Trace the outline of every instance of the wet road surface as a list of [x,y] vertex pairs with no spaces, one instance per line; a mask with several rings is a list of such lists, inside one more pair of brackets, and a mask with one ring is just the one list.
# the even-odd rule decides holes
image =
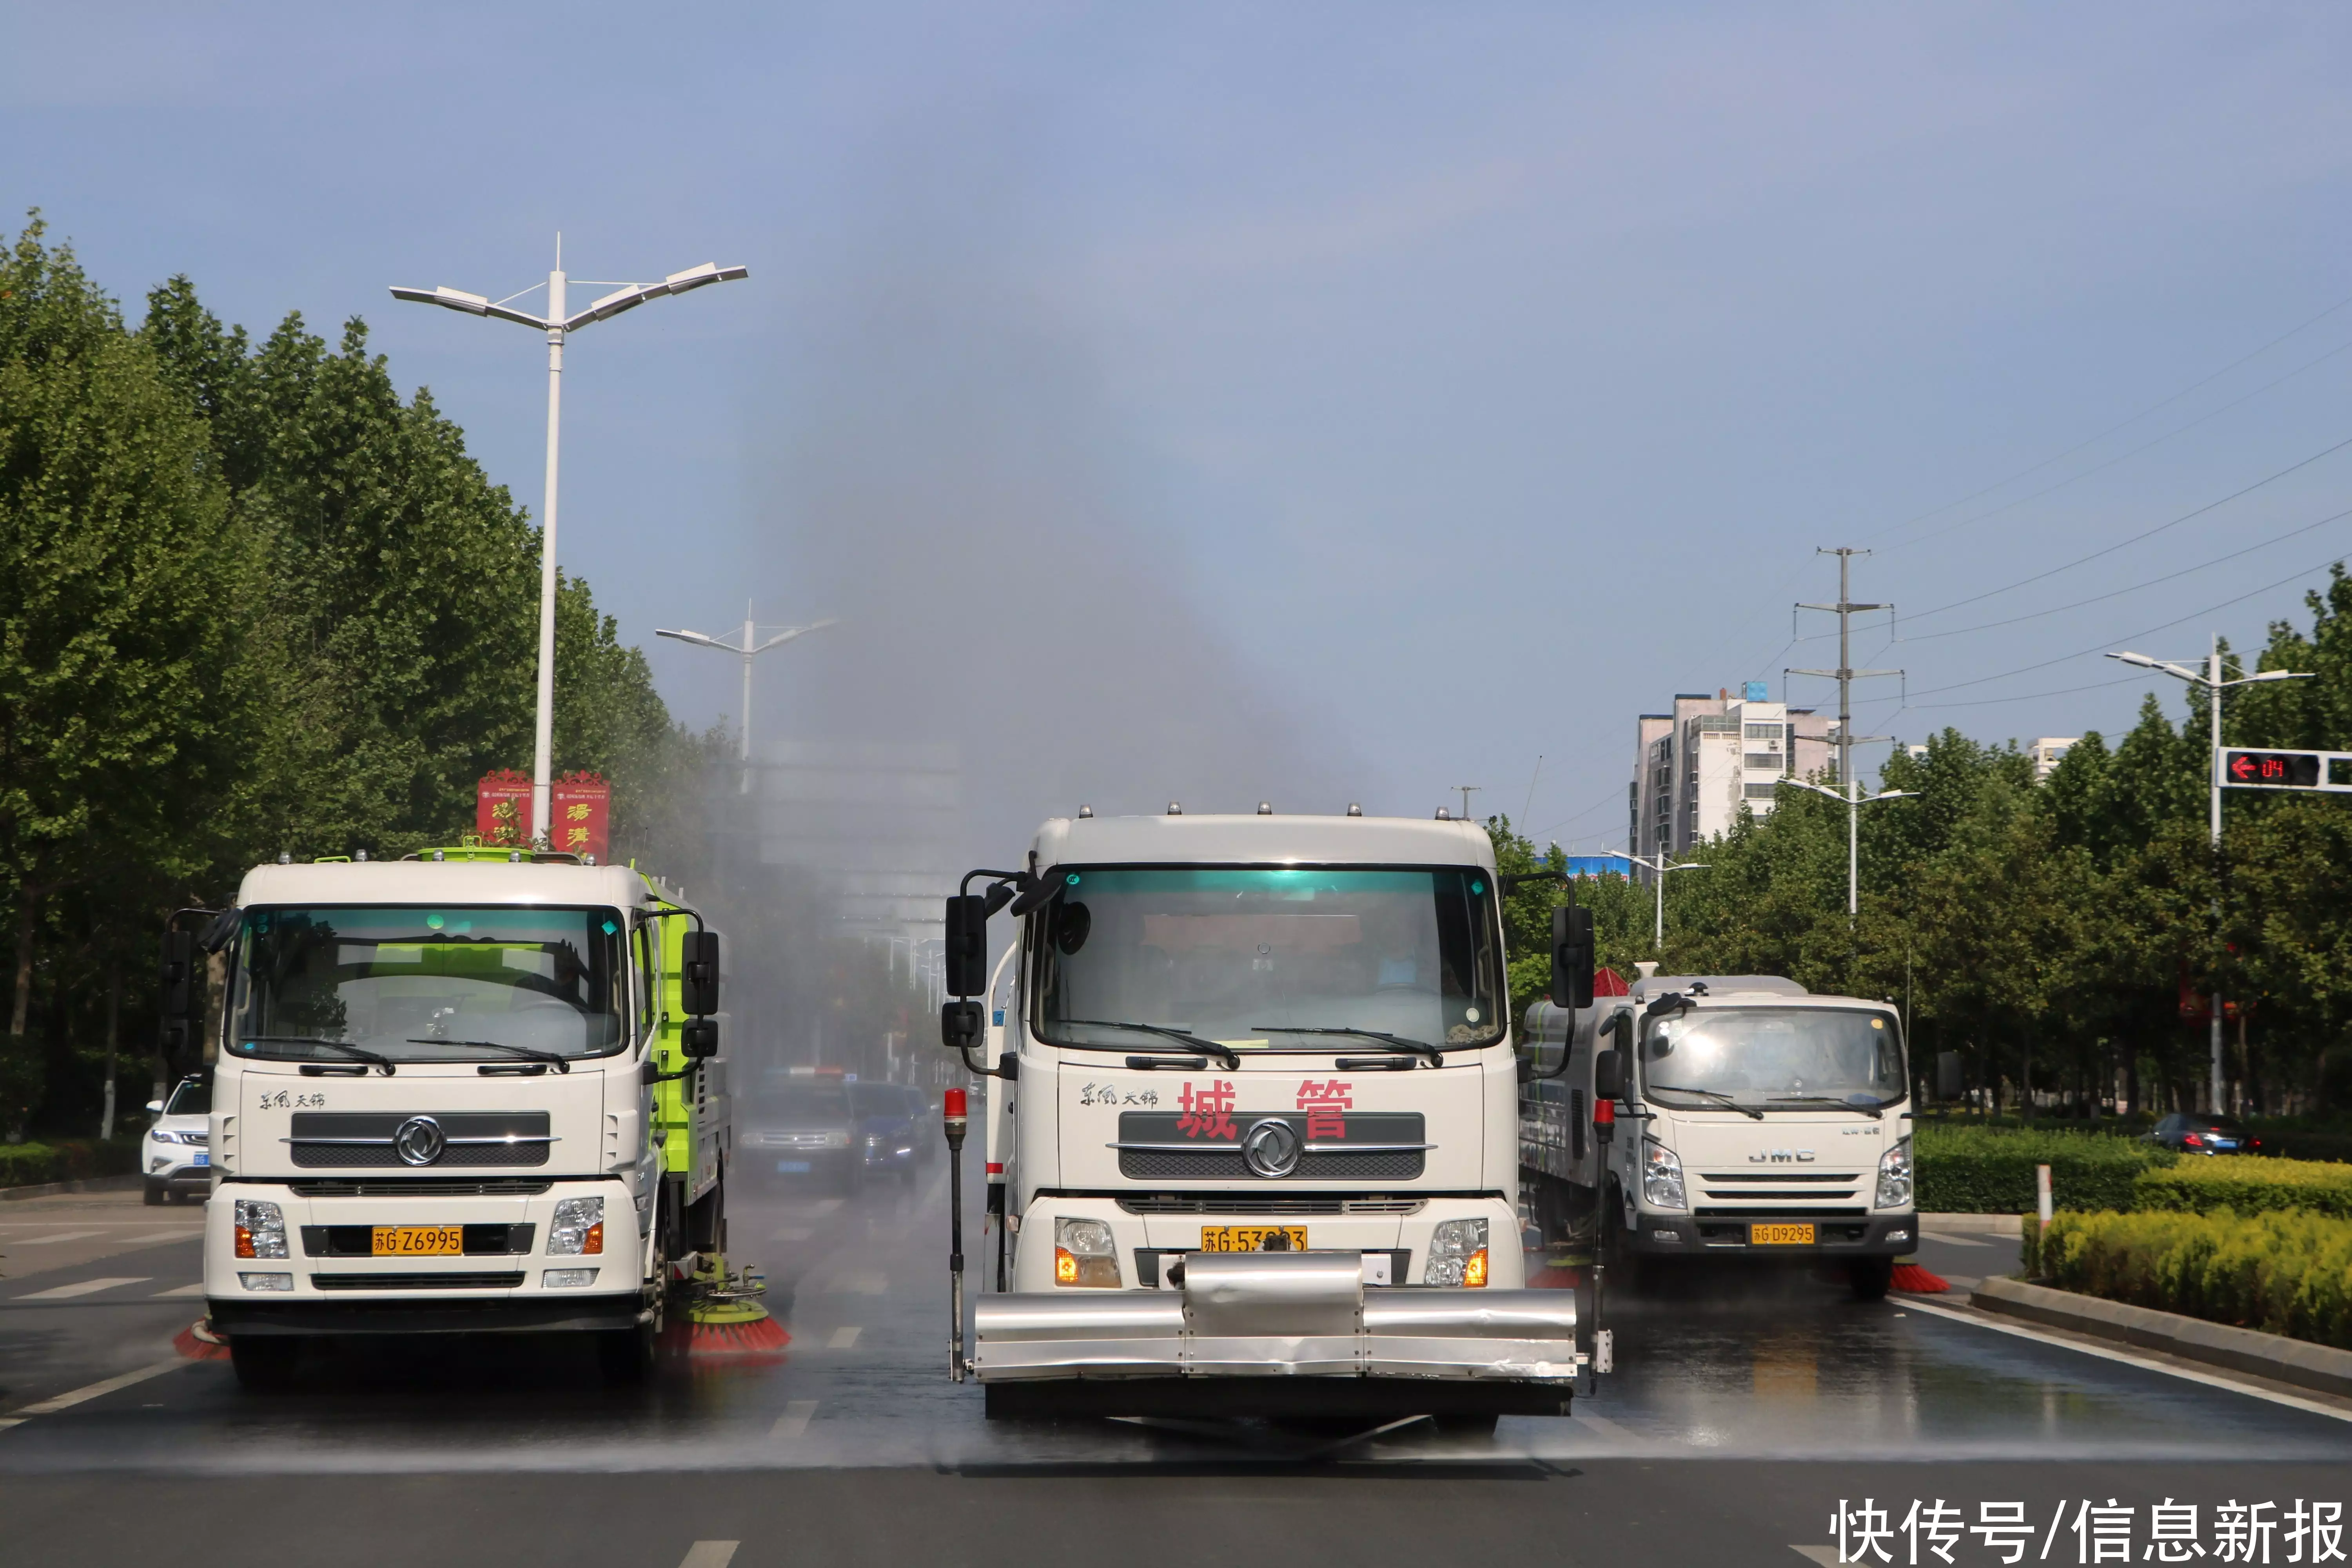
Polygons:
[[[604,1389],[585,1347],[561,1341],[353,1342],[312,1358],[293,1393],[249,1395],[223,1362],[184,1360],[172,1342],[199,1313],[194,1208],[140,1209],[135,1194],[1,1205],[0,1563],[89,1561],[94,1518],[123,1554],[163,1550],[174,1563],[249,1562],[236,1532],[190,1525],[298,1503],[302,1527],[263,1554],[268,1561],[719,1564],[721,1542],[738,1564],[809,1561],[1197,1562],[1208,1538],[1304,1562],[1441,1562],[1619,1543],[1654,1562],[1780,1562],[1827,1542],[1836,1501],[1947,1497],[1974,1514],[1987,1498],[2032,1504],[2028,1561],[2075,1562],[2071,1526],[2035,1557],[2061,1497],[2147,1506],[2163,1500],[2352,1499],[2352,1403],[2301,1395],[2303,1406],[1983,1325],[1939,1300],[1858,1303],[1801,1270],[1685,1269],[1609,1303],[1620,1368],[1569,1420],[1504,1419],[1493,1439],[1406,1429],[1307,1467],[1293,1458],[1316,1437],[1252,1429],[1239,1441],[1124,1423],[987,1424],[977,1388],[946,1377],[944,1180],[935,1163],[919,1192],[889,1184],[850,1198],[732,1194],[735,1253],[768,1267],[772,1306],[793,1337],[779,1358],[673,1360],[645,1389]],[[1920,1261],[1948,1279],[1970,1280],[2014,1268],[2015,1238],[1955,1234],[1925,1241]],[[1963,1541],[1955,1561],[2001,1561]],[[972,1218],[974,1262],[993,1257]]]

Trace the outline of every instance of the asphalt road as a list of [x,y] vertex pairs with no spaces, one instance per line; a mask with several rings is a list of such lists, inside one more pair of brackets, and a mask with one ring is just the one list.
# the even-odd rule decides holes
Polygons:
[[[0,1565],[147,1560],[179,1564],[562,1563],[719,1568],[793,1563],[1176,1563],[1241,1551],[1307,1564],[1591,1559],[1614,1548],[1656,1563],[1829,1561],[1839,1502],[1888,1511],[1891,1561],[1911,1561],[1900,1524],[1911,1503],[1945,1500],[1973,1527],[1985,1503],[2021,1505],[2027,1563],[2089,1561],[2084,1502],[2133,1508],[2131,1562],[2143,1561],[2157,1502],[2196,1502],[2210,1556],[2217,1504],[2275,1502],[2273,1562],[2292,1562],[2284,1531],[2296,1499],[2352,1503],[2352,1405],[1995,1327],[1932,1297],[1860,1305],[1803,1272],[1692,1268],[1610,1304],[1620,1368],[1570,1420],[1506,1419],[1492,1440],[1408,1429],[1305,1463],[1297,1456],[1329,1436],[1253,1429],[1229,1436],[1106,1422],[1003,1427],[982,1420],[978,1390],[946,1378],[943,1201],[936,1173],[922,1193],[879,1190],[849,1200],[737,1193],[732,1226],[739,1256],[766,1264],[791,1348],[767,1362],[681,1357],[642,1390],[605,1390],[582,1346],[537,1340],[351,1344],[313,1358],[297,1392],[247,1395],[224,1362],[188,1360],[173,1342],[199,1313],[194,1208],[142,1208],[133,1194],[0,1204]],[[1957,1282],[2013,1268],[2014,1239],[1956,1234],[1926,1241],[1921,1261]],[[1954,1563],[2000,1563],[2006,1552],[1964,1533]]]

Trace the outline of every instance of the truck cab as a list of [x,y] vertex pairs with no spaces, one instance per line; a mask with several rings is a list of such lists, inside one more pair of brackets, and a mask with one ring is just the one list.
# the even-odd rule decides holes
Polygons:
[[[244,878],[236,909],[211,917],[203,940],[224,976],[208,1132],[213,1178],[205,1237],[205,1294],[245,1382],[286,1382],[304,1338],[322,1334],[577,1331],[595,1335],[609,1374],[628,1379],[649,1364],[673,1267],[723,1246],[723,1180],[730,1152],[725,1068],[716,1053],[717,942],[694,915],[635,870],[509,850],[447,849],[396,861],[263,865]],[[174,931],[166,945],[167,1016],[173,1011],[173,961],[187,964],[188,934]]]
[[[992,1414],[1429,1414],[1479,1421],[1502,1413],[1563,1414],[1580,1366],[1573,1294],[1526,1289],[1517,1219],[1517,1077],[1492,847],[1471,824],[1371,817],[1171,816],[1049,820],[1034,838],[1025,872],[995,877],[1017,920],[992,978],[950,984],[975,1000],[948,1004],[948,1038],[985,1055],[988,1205],[1010,1245],[1006,1291],[979,1299],[971,1364]],[[962,930],[950,906],[950,965]]]
[[1595,1247],[1603,1259],[1635,1273],[1653,1258],[1705,1257],[1756,1262],[1795,1259],[1842,1264],[1858,1298],[1884,1296],[1895,1258],[1916,1250],[1911,1113],[1901,1020],[1891,1003],[1815,994],[1776,975],[1651,976],[1580,1013],[1537,1003],[1523,1020],[1540,1062],[1521,1095],[1521,1134],[1531,1216],[1548,1243]]

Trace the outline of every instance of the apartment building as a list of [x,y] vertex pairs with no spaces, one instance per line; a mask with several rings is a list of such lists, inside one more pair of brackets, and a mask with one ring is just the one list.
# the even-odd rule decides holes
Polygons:
[[1671,711],[1639,715],[1635,774],[1630,784],[1628,843],[1642,856],[1681,855],[1733,826],[1743,805],[1760,816],[1772,810],[1778,783],[1783,776],[1833,781],[1834,764],[1830,740],[1836,721],[1815,710],[1769,700],[1766,682],[1748,682],[1736,698],[1728,691],[1675,694]]

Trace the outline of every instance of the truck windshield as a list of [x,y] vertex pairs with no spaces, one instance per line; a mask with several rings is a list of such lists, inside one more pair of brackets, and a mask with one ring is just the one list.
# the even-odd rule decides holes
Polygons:
[[619,911],[590,908],[376,907],[249,909],[239,938],[230,1026],[232,1047],[242,1056],[344,1063],[361,1059],[341,1044],[398,1061],[518,1059],[499,1046],[577,1058],[615,1052],[625,1044],[624,930]]
[[1651,1098],[1666,1104],[1699,1108],[1726,1100],[1760,1110],[1817,1109],[1824,1101],[1872,1109],[1903,1098],[1906,1080],[1903,1048],[1895,1020],[1887,1014],[1857,1010],[1801,1007],[1707,1007],[1658,1019],[1643,1036],[1640,1052],[1643,1088]]
[[[1184,1043],[1136,1026],[1170,1030],[1235,1049],[1338,1050],[1371,1055],[1397,1047],[1376,1036],[1442,1047],[1487,1046],[1501,1037],[1504,1019],[1491,875],[1478,868],[1064,868],[1062,888],[1032,921],[1037,1034],[1058,1045],[1182,1055]],[[1287,1033],[1284,1030],[1367,1031],[1366,1037]]]

